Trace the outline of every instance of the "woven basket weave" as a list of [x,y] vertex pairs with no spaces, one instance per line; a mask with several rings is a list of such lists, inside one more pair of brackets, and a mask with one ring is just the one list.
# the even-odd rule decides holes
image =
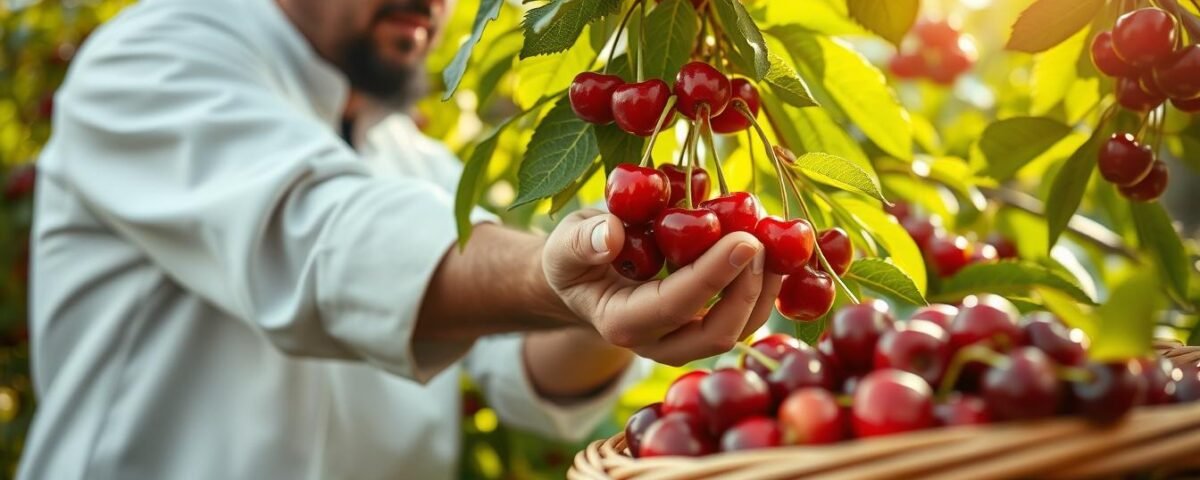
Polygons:
[[[1091,478],[1145,471],[1172,473],[1200,470],[1200,403],[1138,408],[1115,425],[1100,427],[1078,418],[1059,418],[1032,422],[935,429],[893,436],[851,441],[829,446],[797,446],[715,455],[702,458],[662,457],[636,460],[630,457],[622,434],[592,443],[577,455],[567,477],[572,480],[671,480],[718,479],[741,480],[812,478],[848,480],[862,479],[929,478],[939,479],[1068,478]],[[1179,364],[1200,362],[1200,348],[1157,344],[1163,356]]]

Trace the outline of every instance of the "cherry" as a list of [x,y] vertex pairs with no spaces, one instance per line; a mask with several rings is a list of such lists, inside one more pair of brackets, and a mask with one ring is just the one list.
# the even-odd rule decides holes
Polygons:
[[630,226],[625,228],[625,241],[620,253],[614,258],[612,265],[620,274],[630,279],[638,281],[645,281],[657,275],[664,265],[664,258],[657,245],[651,225]]
[[805,268],[813,254],[814,248],[814,239],[813,228],[807,220],[801,219],[786,220],[773,216],[768,216],[759,220],[754,230],[754,234],[765,247],[765,267],[771,272],[782,275],[788,275],[798,273]]
[[749,417],[769,414],[772,403],[767,384],[757,375],[752,372],[731,368],[723,368],[715,371],[700,381],[699,386],[701,408],[711,433],[719,435],[731,426]]
[[998,258],[1003,259],[1015,259],[1019,258],[1019,253],[1016,245],[1013,241],[1006,237],[997,233],[994,233],[987,238],[987,243],[993,247],[997,254]]
[[903,79],[910,79],[922,77],[927,74],[926,64],[923,56],[918,53],[899,53],[892,58],[889,64],[889,70],[897,77]]
[[1169,175],[1165,163],[1161,161],[1155,161],[1152,166],[1149,174],[1143,179],[1135,185],[1127,187],[1118,187],[1119,193],[1132,201],[1141,202],[1151,202],[1156,200],[1163,195],[1168,185]]
[[1140,365],[1132,361],[1105,364],[1091,363],[1085,367],[1091,377],[1087,382],[1075,382],[1070,384],[1075,409],[1083,416],[1094,422],[1101,423],[1110,423],[1122,418],[1143,396],[1146,387],[1140,375]]
[[1161,357],[1155,356],[1151,358],[1141,358],[1136,360],[1140,366],[1142,379],[1146,387],[1145,394],[1140,403],[1142,405],[1159,405],[1171,403],[1176,387],[1175,380],[1169,376],[1175,370],[1170,361]]
[[963,236],[951,235],[953,236],[935,236],[929,243],[926,253],[929,263],[934,273],[940,277],[951,277],[972,262],[972,251],[970,242]]
[[576,76],[569,88],[568,96],[572,108],[578,117],[589,123],[598,124],[607,124],[613,122],[612,100],[615,89],[625,83],[619,76],[590,72],[582,72]]
[[999,420],[1027,420],[1052,416],[1058,407],[1060,398],[1060,386],[1055,374],[1053,361],[1038,349],[1029,346],[1012,351],[1001,363],[989,369],[983,377],[982,394],[990,412]]
[[[853,248],[850,240],[846,232],[840,228],[835,227],[820,232],[817,242],[834,272],[839,276],[844,275],[849,270],[853,257]],[[811,267],[815,269],[819,267],[819,258],[814,256]]]
[[1052,318],[1052,314],[1030,316],[1022,326],[1022,329],[1029,345],[1039,349],[1049,356],[1058,364],[1072,366],[1081,366],[1087,362],[1085,340],[1082,330],[1068,330],[1056,319]]
[[722,230],[717,216],[710,211],[702,209],[668,208],[659,215],[654,225],[655,239],[668,264],[676,268],[686,266],[696,260],[721,238]]
[[757,416],[745,419],[730,428],[721,436],[720,451],[725,452],[740,451],[781,446],[783,435],[779,423],[767,416]]
[[[652,135],[659,119],[667,105],[671,94],[671,89],[665,82],[659,79],[653,79],[638,83],[631,83],[618,86],[612,94],[612,107],[613,117],[617,125],[626,132],[643,137]],[[672,119],[668,118],[666,125],[670,124]]]
[[1139,87],[1151,97],[1166,100],[1167,96],[1155,79],[1153,70],[1147,70],[1137,77]]
[[845,439],[844,426],[846,422],[844,410],[839,406],[835,397],[827,390],[820,388],[804,388],[791,393],[781,404],[778,415],[783,428],[786,443],[804,445],[834,443]]
[[1200,366],[1194,365],[1184,365],[1172,370],[1171,375],[1176,384],[1176,388],[1174,398],[1177,402],[1182,403],[1195,402],[1200,401]]
[[919,377],[911,373],[893,369],[885,369],[872,372],[863,378],[853,396],[852,419],[853,428],[856,435],[862,438],[893,434],[929,428],[935,424],[933,413],[933,393],[931,387]]
[[10,171],[5,182],[3,192],[3,199],[10,201],[16,201],[31,196],[34,190],[36,183],[37,171],[35,166],[31,164],[26,164],[14,168]]
[[839,384],[841,380],[841,372],[843,371],[840,361],[834,351],[831,339],[829,337],[829,332],[827,328],[820,336],[817,343],[817,349],[825,369],[829,371],[834,384]]
[[936,304],[920,308],[910,315],[910,320],[922,320],[931,322],[943,328],[948,332],[951,323],[959,311],[957,307],[943,304]]
[[1200,96],[1199,98],[1188,100],[1172,99],[1171,102],[1174,107],[1178,110],[1185,113],[1200,113]]
[[710,374],[705,370],[697,370],[686,373],[675,380],[668,388],[663,401],[662,411],[663,415],[678,412],[686,412],[700,419],[702,414],[700,404],[699,383]]
[[628,225],[638,225],[645,224],[653,220],[667,207],[670,196],[670,187],[666,175],[656,169],[630,164],[620,164],[609,174],[605,194],[608,210]]
[[711,116],[716,116],[725,111],[732,96],[732,88],[729,79],[714,67],[706,63],[700,62],[690,62],[682,67],[676,78],[674,91],[678,98],[676,110],[690,119],[696,119],[701,105],[707,105]]
[[986,403],[981,397],[955,392],[948,397],[945,402],[935,405],[933,412],[938,424],[943,426],[983,425],[991,422],[991,416],[987,409]]
[[901,224],[914,241],[921,251],[927,251],[929,246],[934,238],[938,236],[939,228],[933,217],[927,218],[921,218],[913,216],[901,220]]
[[1112,32],[1112,46],[1117,55],[1132,66],[1140,68],[1149,67],[1158,63],[1172,53],[1176,38],[1176,21],[1170,14],[1158,8],[1142,8],[1125,14],[1118,18]]
[[853,396],[862,380],[862,376],[849,376],[844,378],[838,390],[843,395]]
[[1093,40],[1091,47],[1091,56],[1093,63],[1099,71],[1111,77],[1126,77],[1135,75],[1138,71],[1119,57],[1113,49],[1112,42],[1112,33],[1108,30],[1097,35]]
[[[688,181],[687,176],[687,169],[673,164],[663,164],[658,167],[668,178],[670,186],[670,195],[667,206],[679,206],[686,198]],[[700,167],[693,167],[691,180],[692,198],[694,205],[702,202],[708,198],[710,190],[710,178],[707,171]]]
[[805,268],[799,273],[787,276],[783,279],[780,290],[776,300],[776,308],[782,316],[795,321],[812,321],[824,316],[832,307],[836,294],[834,283],[831,277],[823,272]]
[[994,263],[999,260],[999,256],[996,250],[992,245],[984,243],[985,244],[974,244],[971,249],[971,256],[969,264],[990,263]]
[[710,454],[716,451],[715,443],[708,433],[698,426],[690,414],[678,412],[668,414],[651,425],[641,440],[638,456],[644,458],[663,456],[701,456]]
[[721,231],[725,234],[736,232],[753,232],[759,220],[759,202],[755,196],[746,192],[734,192],[699,203],[699,207],[713,212],[719,220]]
[[[795,338],[788,335],[775,333],[754,342],[750,347],[775,361],[779,361],[788,353],[802,347],[801,343]],[[766,380],[771,371],[752,355],[744,355],[740,366],[745,369],[754,372]]]
[[957,46],[953,46],[934,51],[934,61],[927,67],[930,79],[941,85],[952,85],[960,75],[969,70],[974,61],[973,53],[968,53]]
[[1024,334],[1016,322],[1019,313],[1014,305],[1002,297],[994,295],[978,295],[965,298],[961,309],[951,324],[949,330],[952,348],[956,351],[975,343],[988,342],[1002,352],[1025,344]]
[[630,452],[634,457],[638,456],[641,444],[646,432],[654,422],[663,416],[662,407],[662,403],[658,402],[643,407],[632,414],[626,423],[625,432],[625,440]]
[[899,221],[909,218],[912,214],[912,208],[908,203],[901,201],[897,201],[889,205],[884,206],[885,211],[893,216]]
[[943,328],[934,323],[921,320],[911,320],[907,322],[898,323],[891,329],[884,332],[879,339],[874,353],[874,369],[894,368],[916,374],[931,385],[938,385],[949,363],[951,352],[949,335]]
[[931,21],[929,20],[923,20],[916,25],[914,29],[918,37],[925,47],[941,47],[945,48],[957,46],[961,35],[962,34],[946,20]]
[[1129,110],[1139,112],[1146,112],[1160,105],[1166,100],[1164,96],[1158,96],[1142,88],[1140,81],[1136,78],[1122,78],[1117,81],[1117,86],[1116,95],[1118,103],[1123,107]]
[[826,364],[820,353],[808,345],[803,345],[799,348],[788,351],[780,358],[779,368],[764,377],[774,399],[780,401],[799,389],[814,387],[833,389],[836,380],[835,374]]
[[[711,119],[711,125],[714,132],[721,134],[729,134],[743,131],[751,127],[751,122],[737,109],[731,104],[725,111]],[[730,81],[732,92],[732,99],[740,99],[745,102],[751,113],[755,116],[759,113],[761,101],[757,88],[749,81],[743,78],[735,78]]]
[[828,328],[833,348],[842,364],[848,374],[861,374],[870,370],[874,361],[876,344],[885,331],[892,327],[894,320],[887,310],[887,305],[880,301],[869,301],[864,303],[843,308],[834,315]]

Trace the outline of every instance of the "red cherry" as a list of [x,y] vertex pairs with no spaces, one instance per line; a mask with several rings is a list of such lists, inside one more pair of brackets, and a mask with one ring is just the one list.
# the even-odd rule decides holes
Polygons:
[[928,67],[928,73],[931,80],[941,85],[952,85],[960,75],[968,71],[974,62],[974,58],[968,53],[962,50],[957,46],[952,46],[933,51],[934,59]]
[[708,105],[710,116],[716,116],[725,111],[732,96],[732,87],[729,79],[714,67],[702,62],[690,62],[682,67],[677,76],[674,91],[678,98],[677,111],[691,119],[696,119],[701,105]]
[[640,451],[640,446],[646,432],[653,423],[663,416],[662,407],[662,402],[648,405],[638,410],[632,414],[626,423],[625,432],[625,440],[631,454],[636,458]]
[[572,107],[577,116],[587,122],[595,124],[607,124],[613,122],[612,97],[617,87],[625,83],[619,76],[590,72],[582,72],[576,76],[569,88],[569,100]]
[[786,220],[773,216],[768,216],[758,221],[753,233],[765,247],[765,265],[768,270],[776,274],[787,275],[798,273],[805,268],[813,254],[814,244],[814,238],[812,226],[807,220],[801,219]]
[[1025,341],[1023,332],[1017,324],[1018,311],[1007,299],[994,295],[968,296],[963,302],[963,306],[949,328],[952,348],[956,351],[975,343],[988,342],[997,349],[1004,351],[1023,345]]
[[759,202],[755,196],[746,192],[734,192],[699,203],[699,207],[713,212],[719,220],[721,231],[725,234],[736,232],[753,232],[759,220]]
[[1174,379],[1169,376],[1174,371],[1174,367],[1169,360],[1156,355],[1151,358],[1141,358],[1136,360],[1139,364],[1143,381],[1146,387],[1145,395],[1141,400],[1140,405],[1161,405],[1171,403],[1176,390],[1176,384]]
[[836,292],[832,278],[826,273],[806,268],[799,273],[787,276],[782,281],[781,288],[776,300],[776,308],[781,315],[792,320],[804,322],[815,320],[825,315],[832,307]]
[[1135,185],[1128,187],[1118,187],[1119,193],[1130,200],[1138,202],[1151,202],[1156,200],[1163,195],[1168,185],[1169,178],[1169,174],[1165,163],[1161,161],[1154,161],[1149,174],[1143,179]]
[[731,368],[723,368],[715,371],[700,381],[699,387],[701,408],[711,433],[719,435],[731,426],[747,418],[762,415],[768,415],[772,404],[768,386],[760,377],[752,372]]
[[843,370],[841,363],[834,351],[831,339],[829,337],[829,332],[827,328],[819,337],[817,344],[817,349],[825,369],[829,371],[833,379],[834,384],[840,384],[843,379],[841,373]]
[[894,319],[887,311],[887,305],[880,301],[869,301],[861,304],[848,306],[839,310],[833,317],[828,329],[833,348],[847,374],[861,374],[870,370],[874,361],[875,349],[880,337],[893,326]]
[[997,254],[998,258],[1003,259],[1015,259],[1019,258],[1019,253],[1016,244],[1008,238],[998,233],[994,233],[987,238],[987,243],[993,247]]
[[1176,38],[1176,21],[1170,14],[1158,8],[1142,8],[1125,14],[1118,18],[1112,32],[1112,45],[1115,52],[1122,60],[1135,67],[1142,68],[1154,65],[1167,58],[1173,51]]
[[780,401],[796,390],[811,387],[818,387],[831,390],[835,384],[835,375],[831,368],[827,367],[823,356],[815,349],[804,344],[801,347],[787,351],[779,360],[779,368],[764,377],[775,400]]
[[916,34],[926,48],[956,46],[959,40],[961,33],[946,20],[923,20],[917,23],[914,29]]
[[1174,398],[1176,402],[1182,403],[1195,402],[1200,401],[1200,366],[1194,364],[1180,366],[1171,371],[1171,377],[1175,380],[1176,388]]
[[920,320],[912,320],[908,322],[898,323],[891,329],[885,331],[879,339],[874,353],[874,369],[894,368],[916,374],[931,385],[938,385],[949,363],[951,355],[950,340],[948,333],[941,327],[931,322]]
[[1087,354],[1085,344],[1086,340],[1082,331],[1076,329],[1069,330],[1050,314],[1029,316],[1021,327],[1030,346],[1040,349],[1053,359],[1057,364],[1072,366],[1080,366],[1087,362]]
[[614,258],[612,265],[622,275],[633,280],[644,281],[656,276],[663,266],[665,260],[657,245],[651,225],[628,226],[625,229],[625,242],[619,254]]
[[1154,77],[1158,85],[1166,95],[1173,99],[1192,99],[1200,97],[1200,45],[1192,44],[1177,52],[1162,64],[1157,65],[1154,70]]
[[[721,134],[730,134],[739,132],[751,127],[751,122],[737,109],[731,103],[725,111],[711,119],[711,125],[714,132]],[[732,92],[732,99],[740,99],[745,102],[752,114],[756,116],[759,112],[761,100],[758,90],[751,82],[743,78],[735,78],[730,81]]]
[[1174,107],[1178,110],[1185,113],[1200,113],[1200,97],[1190,100],[1184,100],[1172,99],[1171,102]]
[[1126,77],[1135,75],[1138,70],[1119,58],[1112,46],[1112,33],[1108,31],[1104,31],[1097,35],[1093,40],[1091,47],[1091,57],[1094,64],[1100,72],[1111,77]]
[[974,244],[971,249],[971,256],[969,264],[990,263],[994,263],[999,260],[999,256],[995,248],[989,244],[983,243],[985,244]]
[[929,428],[935,425],[933,414],[933,393],[931,387],[919,377],[911,373],[893,369],[885,369],[872,372],[864,377],[859,384],[853,396],[852,421],[855,434],[861,438],[893,434]]
[[914,241],[921,251],[927,251],[933,239],[937,236],[940,230],[935,219],[931,218],[921,218],[912,216],[901,220],[901,224]]
[[912,79],[921,77],[927,75],[927,69],[925,60],[923,56],[917,53],[899,53],[891,59],[889,66],[889,70],[897,77],[901,79]]
[[691,264],[722,238],[722,230],[717,216],[710,211],[702,209],[668,208],[659,215],[654,225],[655,238],[660,250],[670,266],[678,268]]
[[901,201],[897,201],[889,205],[885,205],[883,210],[895,217],[899,222],[910,217],[912,213],[912,208],[908,203]]
[[835,443],[844,439],[844,426],[846,422],[844,410],[839,406],[835,397],[827,390],[820,388],[804,388],[789,395],[782,403],[779,409],[779,421],[782,425],[786,443],[804,445]]
[[630,164],[619,164],[608,176],[605,196],[609,212],[618,217],[628,225],[638,225],[645,224],[653,220],[667,207],[670,196],[670,187],[666,175],[656,169]]
[[3,198],[9,201],[15,201],[30,197],[33,193],[36,184],[37,172],[36,167],[32,164],[25,164],[13,168],[8,174],[7,178],[4,185]]
[[727,452],[749,450],[782,446],[782,431],[779,424],[774,420],[765,416],[758,416],[745,419],[733,426],[724,433],[721,438],[720,451]]
[[972,257],[972,251],[970,243],[967,239],[961,236],[936,236],[929,244],[927,251],[927,257],[934,273],[943,278],[952,276],[971,263]]
[[697,370],[686,373],[675,380],[668,389],[664,398],[662,409],[663,415],[678,412],[684,412],[692,415],[699,419],[702,415],[700,404],[699,382],[709,375],[709,371]]
[[678,412],[667,414],[662,418],[652,424],[645,434],[641,442],[638,457],[647,458],[661,456],[701,456],[710,454],[716,451],[715,443],[708,433],[698,426],[690,414]]
[[1025,346],[1010,353],[1001,364],[991,368],[984,374],[981,392],[990,412],[999,420],[1026,420],[1053,416],[1058,407],[1061,393],[1059,383],[1055,375],[1053,361],[1038,349]]
[[[671,164],[663,164],[658,167],[668,178],[670,185],[670,197],[668,201],[668,206],[679,206],[686,198],[688,182],[686,168]],[[693,205],[707,200],[710,190],[710,179],[706,170],[700,167],[693,167],[691,183]]]
[[[612,97],[612,107],[613,117],[617,125],[626,132],[644,137],[652,135],[659,119],[668,102],[671,95],[671,89],[665,82],[659,79],[653,79],[642,82],[620,85],[614,91]],[[670,125],[672,118],[668,118],[665,125]]]
[[944,402],[934,406],[934,415],[939,425],[945,426],[983,425],[991,422],[991,416],[983,399],[977,396],[954,392]]
[[1160,105],[1166,100],[1165,96],[1157,96],[1143,89],[1138,78],[1122,78],[1117,81],[1116,94],[1118,102],[1121,106],[1129,110],[1139,112],[1146,112]]
[[958,313],[958,308],[950,305],[940,304],[928,305],[917,310],[910,316],[910,320],[922,320],[931,322],[939,326],[948,331],[951,323]]
[[1070,384],[1074,408],[1083,416],[1094,422],[1103,423],[1111,423],[1123,417],[1143,397],[1146,387],[1141,376],[1140,366],[1135,360],[1108,364],[1091,363],[1085,367],[1090,374],[1090,380],[1085,382],[1074,382]]
[[[850,267],[853,257],[853,248],[850,240],[846,232],[837,227],[821,231],[818,237],[818,245],[836,274],[840,276],[846,274]],[[819,265],[819,258],[812,258],[812,268],[816,269]]]
[[[788,335],[778,334],[772,334],[754,342],[750,347],[776,361],[780,361],[787,353],[800,348],[801,344],[797,339]],[[766,379],[771,372],[768,368],[751,355],[744,355],[741,364],[744,369],[751,371]]]

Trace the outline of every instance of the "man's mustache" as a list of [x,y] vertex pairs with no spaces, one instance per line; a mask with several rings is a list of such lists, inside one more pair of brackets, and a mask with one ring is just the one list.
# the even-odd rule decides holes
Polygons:
[[433,11],[428,1],[412,1],[401,4],[389,4],[382,7],[375,17],[381,19],[391,15],[400,14],[420,15],[427,17],[433,17]]

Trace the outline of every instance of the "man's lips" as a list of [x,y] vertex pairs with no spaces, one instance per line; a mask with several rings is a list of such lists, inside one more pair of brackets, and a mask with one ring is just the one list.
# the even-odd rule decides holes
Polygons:
[[396,25],[402,24],[411,27],[422,28],[428,30],[432,30],[432,18],[428,15],[418,13],[404,12],[394,12],[383,15],[380,21]]

